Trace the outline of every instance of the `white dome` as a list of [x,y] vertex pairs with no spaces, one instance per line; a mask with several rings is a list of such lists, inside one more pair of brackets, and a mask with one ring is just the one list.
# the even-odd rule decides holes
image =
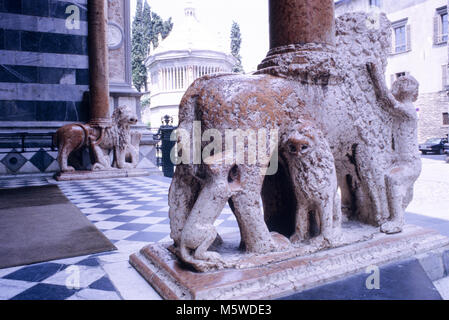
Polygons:
[[150,54],[154,55],[158,55],[164,52],[171,51],[187,50],[190,51],[202,50],[215,51],[223,53],[230,54],[230,47],[227,42],[220,34],[209,32],[206,27],[202,26],[197,16],[197,12],[195,6],[192,1],[186,1],[184,9],[184,15],[178,21],[174,21],[174,25],[172,30],[166,39],[162,40],[158,47]]
[[196,9],[192,1],[186,1],[182,16],[174,21],[173,29],[165,40],[161,40],[158,47],[154,50],[145,62],[148,72],[148,85],[150,93],[151,104],[149,110],[148,118],[152,124],[159,124],[161,117],[167,114],[173,117],[175,126],[178,122],[178,107],[184,93],[194,80],[205,75],[224,72],[232,72],[233,66],[237,63],[237,59],[230,54],[230,41],[210,32],[207,27],[201,25],[198,19]]

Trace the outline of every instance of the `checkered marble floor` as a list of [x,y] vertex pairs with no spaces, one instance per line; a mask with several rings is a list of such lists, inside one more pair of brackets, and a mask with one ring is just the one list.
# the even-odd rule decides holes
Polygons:
[[[167,198],[170,180],[163,177],[141,177],[117,179],[62,182],[41,178],[34,181],[23,180],[21,185],[19,178],[13,183],[0,180],[0,188],[49,183],[56,183],[65,194],[87,217],[118,249],[117,251],[91,255],[4,269],[0,269],[0,299],[109,299],[160,299],[159,295],[146,283],[128,263],[128,256],[151,242],[170,242]],[[226,207],[216,222],[217,231],[221,234],[238,231],[237,223],[229,207]]]
[[[170,240],[167,199],[170,179],[155,176],[151,177],[84,181],[62,182],[44,178],[22,179],[0,179],[0,189],[53,183],[57,184],[66,195],[114,244],[118,250],[109,252],[4,269],[0,269],[0,300],[23,300],[30,299],[71,300],[162,299],[128,263],[129,255],[136,252],[149,242],[162,242]],[[237,222],[227,206],[215,223],[219,234],[238,231]],[[437,229],[445,225],[444,221],[414,214],[407,214],[407,222]],[[449,299],[449,277],[434,281],[435,286],[445,299]],[[449,229],[442,228],[441,232],[449,236]]]

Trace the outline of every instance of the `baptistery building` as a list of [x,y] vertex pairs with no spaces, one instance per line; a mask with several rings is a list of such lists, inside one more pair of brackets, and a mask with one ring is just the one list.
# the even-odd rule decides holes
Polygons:
[[191,83],[196,79],[204,75],[223,72],[230,72],[237,61],[230,53],[230,39],[208,31],[200,22],[197,16],[197,11],[192,2],[188,1],[184,7],[184,11],[180,18],[174,21],[173,29],[166,39],[162,40],[158,46],[147,59],[146,64],[148,70],[150,106],[143,114],[143,121],[153,127],[160,127],[162,118],[166,115],[173,117],[173,124],[178,125],[178,107],[184,93]]

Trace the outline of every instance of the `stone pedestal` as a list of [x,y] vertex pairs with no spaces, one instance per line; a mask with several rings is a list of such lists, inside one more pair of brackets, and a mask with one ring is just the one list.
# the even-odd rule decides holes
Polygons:
[[380,234],[375,228],[358,225],[346,225],[344,229],[351,228],[353,236],[359,237],[359,240],[369,239],[348,245],[295,257],[304,248],[291,250],[286,252],[261,255],[247,255],[238,251],[238,238],[223,237],[225,245],[215,249],[222,254],[224,259],[231,259],[233,255],[240,254],[241,262],[246,262],[249,267],[239,269],[234,268],[202,273],[196,272],[181,263],[172,252],[170,245],[150,244],[137,253],[130,256],[130,262],[164,299],[202,300],[227,299],[271,299],[285,296],[343,278],[365,270],[369,266],[380,266],[390,263],[407,259],[425,253],[436,252],[442,260],[443,252],[449,251],[449,238],[440,235],[435,231],[410,225],[406,226],[403,232],[395,235]]

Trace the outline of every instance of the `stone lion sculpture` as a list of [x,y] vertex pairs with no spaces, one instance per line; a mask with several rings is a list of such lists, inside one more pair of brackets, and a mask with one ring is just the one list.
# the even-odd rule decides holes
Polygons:
[[332,243],[338,236],[341,224],[341,210],[340,195],[336,192],[338,188],[334,160],[330,147],[320,130],[316,129],[312,123],[306,121],[294,124],[281,138],[281,146],[280,151],[286,161],[293,183],[297,199],[295,230],[294,234],[290,237],[291,243],[297,243],[319,235],[318,240]]
[[[228,195],[230,206],[236,217],[240,230],[242,243],[247,252],[264,253],[279,250],[269,231],[277,231],[298,244],[311,236],[313,220],[324,238],[332,239],[330,234],[339,228],[342,218],[339,210],[329,208],[338,206],[335,178],[341,190],[341,206],[345,219],[352,219],[379,227],[386,233],[400,232],[401,224],[393,223],[397,216],[401,216],[410,195],[400,195],[413,184],[415,176],[394,179],[401,187],[387,187],[386,177],[398,170],[391,167],[391,154],[395,153],[392,138],[402,120],[384,107],[367,66],[370,61],[376,61],[379,72],[384,73],[391,44],[390,23],[384,14],[374,16],[364,13],[349,13],[336,19],[336,48],[313,44],[288,46],[271,60],[257,74],[247,75],[224,74],[203,77],[195,81],[186,92],[181,102],[179,112],[179,128],[193,133],[195,120],[200,122],[202,130],[215,129],[224,134],[228,129],[253,130],[264,128],[277,130],[281,136],[293,134],[290,127],[299,121],[308,121],[315,135],[323,134],[318,140],[306,136],[303,140],[316,146],[320,157],[308,158],[306,153],[302,163],[289,148],[288,140],[279,140],[279,170],[273,175],[260,175],[261,165],[238,164],[238,174],[241,190],[232,194],[226,193],[226,172],[221,172],[218,179],[206,166],[186,163],[177,166],[169,192],[171,235],[177,248],[184,242],[186,249],[199,250],[195,258],[216,259],[215,255],[204,254],[216,233],[210,232],[207,238],[188,235],[184,228],[204,219],[209,228]],[[315,169],[304,164],[320,159],[323,163]],[[409,167],[411,163],[407,154],[402,154],[402,166]],[[317,198],[321,201],[321,206],[328,206],[325,211],[316,210]],[[330,186],[322,191],[315,187],[326,184]],[[264,215],[260,214],[260,198],[263,203]],[[215,197],[220,198],[220,206],[214,205]],[[231,177],[233,167],[225,167]],[[202,211],[194,211],[202,201]],[[309,214],[315,203],[315,215]],[[394,105],[410,102],[397,100]],[[189,215],[195,212],[195,217],[189,220]],[[327,141],[320,144],[315,141]]]
[[[214,226],[215,221],[230,197],[234,195],[241,190],[240,185],[240,180],[236,164],[223,165],[221,158],[222,154],[216,154],[207,160],[208,165],[206,166],[207,176],[204,188],[205,192],[201,193],[187,217],[180,235],[179,248],[179,255],[183,261],[189,263],[199,270],[205,269],[209,264],[216,264],[225,265],[219,254],[208,250],[217,237],[217,232]],[[233,167],[230,172],[229,166]],[[231,177],[228,172],[232,173]]]
[[[131,125],[136,124],[138,120],[136,116],[128,106],[120,106],[114,110],[112,117],[113,126],[103,129],[92,127],[88,124],[69,124],[59,128],[56,132],[56,140],[58,148],[58,163],[62,172],[70,172],[76,169],[68,165],[68,158],[73,151],[85,146],[89,147],[95,160],[91,170],[102,170],[114,167],[122,169],[136,167],[138,162],[138,144],[135,143],[136,139],[140,140],[138,136],[131,138]],[[110,151],[113,151],[113,162],[111,163]],[[134,139],[134,144],[130,141]]]

